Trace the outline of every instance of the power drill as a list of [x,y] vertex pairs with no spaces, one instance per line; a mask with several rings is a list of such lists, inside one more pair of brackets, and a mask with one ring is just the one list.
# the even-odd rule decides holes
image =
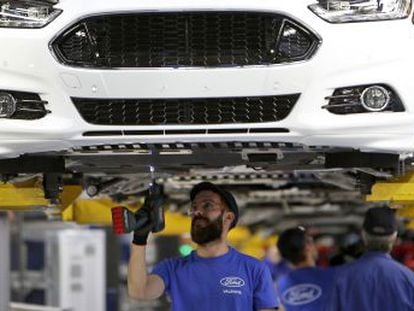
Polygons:
[[164,195],[161,186],[153,182],[150,186],[148,194],[145,199],[143,206],[135,213],[122,206],[118,206],[111,209],[112,215],[113,229],[115,234],[123,234],[144,228],[149,225],[152,226],[151,232],[155,233],[163,230],[165,226],[164,210],[162,206],[164,202]]

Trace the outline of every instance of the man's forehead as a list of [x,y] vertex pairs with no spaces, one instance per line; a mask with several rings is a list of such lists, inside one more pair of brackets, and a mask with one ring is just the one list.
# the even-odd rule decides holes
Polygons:
[[220,195],[210,190],[203,190],[196,194],[196,195],[194,198],[193,203],[194,201],[207,200],[221,200],[221,199]]

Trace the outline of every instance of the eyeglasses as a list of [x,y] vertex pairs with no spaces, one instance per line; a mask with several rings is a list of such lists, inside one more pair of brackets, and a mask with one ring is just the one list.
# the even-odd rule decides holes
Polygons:
[[209,213],[215,211],[221,210],[221,204],[217,202],[210,200],[205,200],[207,201],[197,202],[192,202],[192,203],[191,207],[187,210],[187,214],[192,217],[193,216],[198,212],[202,213],[203,214]]

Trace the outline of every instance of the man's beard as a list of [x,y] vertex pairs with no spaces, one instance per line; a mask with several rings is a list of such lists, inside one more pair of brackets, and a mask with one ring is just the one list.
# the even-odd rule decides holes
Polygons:
[[[191,237],[194,242],[200,245],[204,245],[210,242],[217,240],[221,237],[223,229],[223,216],[224,212],[222,212],[220,216],[213,220],[209,220],[208,218],[201,216],[197,216],[193,218],[191,226]],[[204,222],[204,225],[196,225],[200,222]]]

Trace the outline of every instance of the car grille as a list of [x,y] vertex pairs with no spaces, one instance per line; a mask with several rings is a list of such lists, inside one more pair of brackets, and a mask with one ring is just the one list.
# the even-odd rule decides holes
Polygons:
[[292,95],[257,97],[213,98],[167,99],[104,99],[72,98],[77,109],[86,122],[101,125],[192,125],[250,123],[272,122],[281,120],[287,117],[300,95],[294,94]]
[[285,16],[278,14],[251,12],[175,12],[173,13],[153,13],[121,14],[87,17],[78,22],[52,42],[52,49],[60,62],[72,66],[99,68],[140,67],[170,67],[193,66],[209,67],[277,64],[305,60],[312,56],[319,43],[318,38],[310,31]]

